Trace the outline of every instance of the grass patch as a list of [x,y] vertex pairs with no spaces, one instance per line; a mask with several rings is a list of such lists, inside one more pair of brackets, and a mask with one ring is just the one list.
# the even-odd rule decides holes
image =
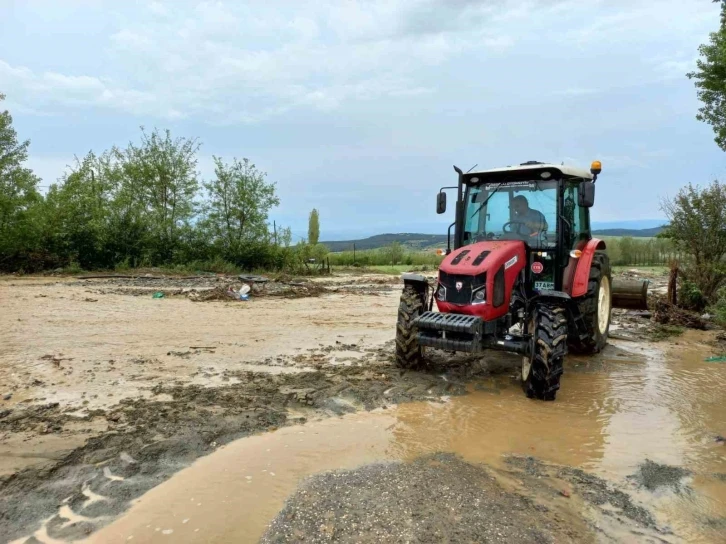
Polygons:
[[661,341],[665,340],[682,335],[684,331],[683,327],[672,325],[667,325],[657,324],[653,329],[648,332],[650,340],[655,341]]
[[355,267],[349,266],[331,266],[332,272],[347,272],[351,273],[368,274],[372,273],[394,275],[399,275],[406,272],[421,273],[427,273],[434,274],[438,269],[438,265],[371,265],[367,266],[359,266]]

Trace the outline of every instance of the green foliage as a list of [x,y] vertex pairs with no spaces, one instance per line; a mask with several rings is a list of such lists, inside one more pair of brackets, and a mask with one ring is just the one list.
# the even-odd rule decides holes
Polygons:
[[708,312],[712,314],[716,322],[721,326],[726,327],[726,287],[721,287],[717,293],[714,304],[708,308]]
[[694,282],[685,279],[680,282],[678,293],[678,305],[683,308],[695,311],[700,311],[704,309],[706,305],[705,297],[699,288]]
[[142,136],[140,146],[130,142],[125,150],[114,149],[114,155],[121,173],[124,191],[129,200],[128,204],[136,209],[148,229],[150,258],[155,261],[170,262],[179,248],[182,231],[195,216],[196,206],[195,198],[199,186],[196,154],[200,146],[195,139],[178,138],[172,139],[170,131],[166,130],[163,134],[156,129],[149,136],[142,127]]
[[308,243],[314,246],[318,244],[320,231],[319,216],[317,209],[313,209],[310,214],[309,218],[308,235]]
[[660,341],[668,339],[673,337],[682,335],[684,331],[682,327],[671,325],[655,324],[657,325],[648,332],[649,336],[652,341]]
[[697,61],[697,69],[687,74],[688,79],[694,79],[698,98],[703,104],[697,115],[697,119],[711,125],[715,134],[715,141],[721,149],[726,150],[726,1],[722,1],[720,23],[719,29],[715,32],[710,33],[709,42],[699,47],[700,57]]
[[[24,164],[27,160],[29,141],[20,142],[12,125],[12,116],[5,110],[0,113],[0,268],[12,268],[25,260],[19,253],[24,252],[28,253],[38,250],[38,240],[40,228],[39,204],[43,201],[37,190],[38,178]],[[0,94],[0,103],[5,99],[4,95]]]
[[[329,257],[332,266],[343,266],[347,267],[356,266],[368,267],[375,266],[391,265],[391,256],[386,247],[381,249],[358,251],[354,253],[351,251],[347,251],[335,253],[330,253]],[[426,266],[432,269],[437,268],[443,258],[432,251],[404,251],[399,260],[407,266],[421,267]]]
[[607,251],[612,265],[624,265],[647,266],[668,264],[670,260],[680,258],[680,254],[670,240],[661,238],[644,238],[622,237],[620,238],[606,238]]
[[709,186],[703,188],[689,184],[680,190],[676,197],[663,203],[662,207],[670,221],[668,236],[676,248],[688,254],[690,258],[688,264],[684,269],[685,278],[694,283],[702,293],[706,300],[712,300],[716,292],[726,279],[726,269],[723,264],[723,260],[726,255],[726,186],[714,180]]
[[208,199],[204,207],[205,217],[202,228],[208,232],[209,239],[224,259],[245,267],[254,266],[254,256],[249,254],[249,247],[270,246],[270,237],[267,224],[268,214],[272,207],[279,205],[279,199],[276,195],[275,184],[266,182],[266,174],[257,170],[256,166],[246,158],[240,161],[235,158],[231,164],[225,164],[219,157],[214,157],[215,167],[215,179],[203,184],[208,194]]
[[279,228],[274,240],[267,223],[270,210],[279,204],[275,186],[247,158],[226,163],[215,156],[215,178],[202,184],[197,173],[197,155],[200,145],[195,139],[173,137],[168,130],[148,133],[142,128],[140,142],[131,142],[124,148],[113,148],[100,154],[90,152],[80,159],[51,187],[44,199],[36,190],[38,179],[23,164],[27,158],[28,142],[19,142],[9,112],[0,113],[0,270],[32,272],[54,267],[68,270],[149,267],[189,267],[219,272],[261,269],[304,268],[303,258],[323,258],[327,251],[324,247],[292,248],[290,228]]
[[385,248],[383,250],[384,255],[386,256],[387,264],[395,265],[400,263],[404,256],[404,249],[402,245],[398,242],[393,242]]

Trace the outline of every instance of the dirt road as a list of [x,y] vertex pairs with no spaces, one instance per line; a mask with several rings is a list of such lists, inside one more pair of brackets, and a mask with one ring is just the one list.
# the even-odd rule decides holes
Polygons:
[[[267,284],[247,301],[197,301],[224,290],[225,282],[216,278],[116,280],[0,279],[0,367],[3,371],[0,415],[0,541],[68,541],[88,537],[97,542],[156,542],[173,537],[174,542],[245,541],[294,542],[304,533],[309,541],[379,541],[382,533],[413,541],[438,541],[435,535],[460,540],[584,542],[606,537],[616,541],[718,542],[726,527],[726,445],[718,438],[726,435],[726,365],[704,363],[713,333],[691,333],[670,343],[643,343],[642,323],[621,322],[639,342],[613,341],[603,355],[589,359],[568,358],[562,392],[554,404],[525,400],[516,383],[517,359],[502,354],[479,359],[433,352],[429,371],[401,373],[392,365],[392,339],[399,291],[398,278],[374,275],[333,277],[318,283]],[[481,500],[481,508],[465,510],[461,497]],[[375,482],[367,493],[357,493],[363,482]],[[431,509],[431,496],[447,508]]]

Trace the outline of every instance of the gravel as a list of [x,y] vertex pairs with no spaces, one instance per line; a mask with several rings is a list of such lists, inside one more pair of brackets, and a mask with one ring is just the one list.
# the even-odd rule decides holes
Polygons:
[[422,457],[410,463],[401,462],[369,465],[355,470],[330,472],[310,478],[290,497],[261,540],[262,543],[304,542],[309,543],[411,542],[422,543],[457,542],[547,543],[554,542],[580,542],[590,540],[590,535],[578,535],[573,539],[572,528],[561,526],[543,505],[537,505],[526,497],[504,490],[485,468],[464,461],[455,455],[440,453]]

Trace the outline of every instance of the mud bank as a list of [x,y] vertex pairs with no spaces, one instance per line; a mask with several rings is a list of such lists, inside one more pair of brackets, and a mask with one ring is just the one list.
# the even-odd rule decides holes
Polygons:
[[[73,511],[87,519],[69,525],[54,521],[48,525],[48,534],[55,539],[76,539],[91,533],[127,508],[130,502],[196,459],[237,438],[313,419],[340,415],[358,410],[369,410],[404,402],[465,394],[467,381],[478,371],[465,361],[440,369],[441,373],[400,372],[391,363],[392,347],[390,343],[380,349],[363,351],[355,364],[344,366],[328,363],[337,354],[355,352],[356,346],[342,345],[328,349],[325,357],[313,354],[297,356],[296,361],[316,370],[276,375],[259,372],[229,372],[224,376],[238,383],[220,387],[157,385],[150,399],[125,399],[109,410],[93,410],[81,418],[65,412],[58,403],[14,411],[0,419],[0,432],[19,432],[24,431],[53,432],[72,422],[103,423],[107,430],[62,458],[40,468],[31,468],[0,478],[0,533],[12,539],[34,531],[39,521],[56,515],[60,504],[67,504]],[[89,504],[84,490],[105,497],[104,501]]]

